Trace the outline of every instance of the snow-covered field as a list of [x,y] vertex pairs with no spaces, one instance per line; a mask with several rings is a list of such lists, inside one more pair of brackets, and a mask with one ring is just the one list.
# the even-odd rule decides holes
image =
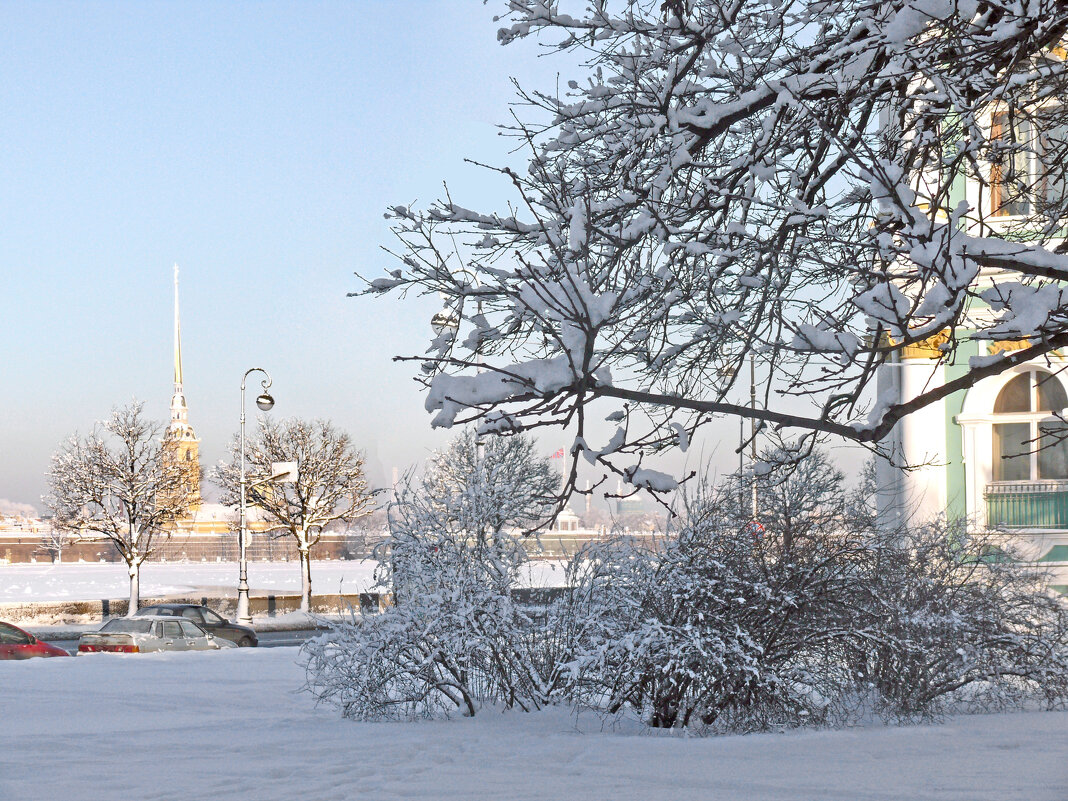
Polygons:
[[[70,563],[66,564],[16,564],[0,565],[0,602],[92,601],[108,598],[126,598],[129,593],[129,580],[125,565],[118,563]],[[140,584],[142,597],[147,598],[173,594],[209,594],[220,588],[236,591],[238,568],[236,563],[150,563],[142,565]],[[372,585],[375,561],[325,561],[312,563],[313,590],[317,594],[352,593],[365,591]],[[295,593],[300,591],[299,567],[297,562],[251,563],[248,569],[250,587],[254,595],[261,592]],[[534,562],[530,567],[529,586],[544,586],[560,583],[562,572],[553,562]]]
[[0,663],[0,799],[138,799],[142,801],[229,799],[329,801],[423,799],[587,801],[726,799],[744,801],[834,799],[937,799],[941,801],[1063,800],[1068,777],[1068,712],[963,717],[942,725],[702,739],[646,736],[604,731],[593,716],[574,719],[561,709],[533,715],[487,713],[475,719],[428,723],[361,724],[343,720],[299,690],[304,676],[293,648],[128,656],[107,655]]
[[[66,564],[20,564],[0,565],[0,602],[86,600],[128,597],[129,581],[126,565],[119,563],[70,563]],[[142,597],[189,593],[194,594],[201,588],[236,588],[239,566],[235,563],[148,563],[142,565],[140,583]],[[313,589],[317,593],[358,592],[373,584],[374,561],[325,561],[312,564]],[[300,592],[299,564],[295,562],[250,563],[248,571],[250,587],[255,591]]]

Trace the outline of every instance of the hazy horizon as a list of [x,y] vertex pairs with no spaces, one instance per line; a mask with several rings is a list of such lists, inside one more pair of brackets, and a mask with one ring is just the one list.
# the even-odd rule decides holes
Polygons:
[[499,47],[491,9],[440,2],[285,4],[198,5],[97,3],[85,5],[4,4],[0,11],[4,151],[0,153],[5,228],[3,309],[10,328],[0,351],[7,378],[0,390],[0,499],[40,507],[49,456],[69,434],[88,431],[114,407],[137,397],[150,417],[166,422],[172,389],[172,264],[180,264],[185,389],[205,468],[217,463],[237,428],[240,378],[248,367],[263,366],[274,377],[275,416],[329,417],[367,453],[370,478],[379,485],[444,441],[449,433],[431,431],[409,366],[389,361],[394,352],[421,352],[437,302],[406,304],[346,298],[359,284],[352,273],[379,274],[391,261],[380,249],[391,236],[381,213],[390,204],[432,200],[448,177],[451,189],[473,204],[491,202],[498,182],[462,158],[506,159],[509,143],[496,135],[513,93],[509,74],[552,74],[528,49]]
[[[172,390],[172,266],[180,265],[184,374],[190,421],[201,441],[201,464],[209,470],[222,456],[238,425],[240,376],[250,367],[265,367],[274,379],[275,415],[331,418],[366,453],[369,478],[378,487],[422,459],[451,435],[431,428],[410,364],[391,361],[395,353],[420,354],[427,345],[430,318],[441,306],[434,296],[414,302],[345,297],[360,286],[353,273],[375,276],[394,264],[380,248],[392,239],[382,211],[390,204],[433,201],[446,179],[453,197],[466,206],[493,208],[509,191],[501,177],[463,162],[464,157],[495,164],[515,160],[514,142],[497,134],[514,98],[513,75],[526,87],[550,88],[569,64],[539,55],[534,42],[498,46],[490,6],[414,1],[404,3],[0,4],[0,100],[5,147],[0,153],[4,239],[0,268],[6,279],[0,305],[10,329],[0,348],[5,377],[0,393],[0,500],[41,508],[49,457],[67,436],[88,431],[113,408],[137,397],[154,420],[167,421]],[[737,422],[726,421],[675,464],[718,453],[725,469],[733,469]],[[572,443],[563,432],[541,435],[545,454]]]

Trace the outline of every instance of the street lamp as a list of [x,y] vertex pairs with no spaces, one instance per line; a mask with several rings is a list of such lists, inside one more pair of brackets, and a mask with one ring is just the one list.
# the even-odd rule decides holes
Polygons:
[[268,373],[261,368],[251,368],[245,372],[241,382],[240,447],[240,497],[239,572],[237,614],[237,621],[245,626],[252,623],[249,607],[249,587],[247,577],[247,551],[248,539],[246,505],[245,411],[245,393],[247,376],[255,372],[261,372],[265,377],[261,382],[262,392],[256,399],[256,405],[262,411],[269,411],[274,405],[274,399],[267,391],[273,382]]
[[459,318],[455,311],[449,308],[444,308],[433,316],[431,320],[431,326],[436,336],[440,336],[447,331],[454,337],[459,330]]

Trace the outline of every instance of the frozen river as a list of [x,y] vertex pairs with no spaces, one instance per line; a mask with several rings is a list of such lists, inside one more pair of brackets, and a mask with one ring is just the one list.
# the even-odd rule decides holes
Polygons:
[[[120,563],[69,563],[65,564],[0,564],[0,603],[11,602],[87,601],[128,597],[129,581],[126,566]],[[217,594],[218,590],[237,589],[238,563],[206,563],[147,563],[142,566],[140,583],[141,597],[146,598],[177,594]],[[313,590],[316,594],[355,593],[366,591],[373,586],[375,562],[371,560],[357,561],[324,561],[312,563]],[[301,585],[298,562],[249,562],[248,577],[252,593],[298,593]],[[562,570],[556,562],[532,562],[524,584],[528,586],[550,586],[562,583]]]

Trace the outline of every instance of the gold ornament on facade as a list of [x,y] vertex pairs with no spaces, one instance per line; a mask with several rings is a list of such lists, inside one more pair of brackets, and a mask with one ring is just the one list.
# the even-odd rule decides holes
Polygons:
[[950,339],[949,330],[946,329],[929,337],[906,345],[902,349],[902,358],[909,359],[941,359],[945,354]]
[[[989,355],[994,355],[998,353],[1009,353],[1026,349],[1032,346],[1030,339],[1020,339],[1018,340],[1002,340],[990,342],[987,346]],[[1063,358],[1061,351],[1054,350],[1045,355],[1050,358]]]
[[1023,350],[1031,346],[1028,339],[1021,339],[1019,340],[1001,340],[988,343],[988,354],[993,355],[1003,352],[1010,352]]

